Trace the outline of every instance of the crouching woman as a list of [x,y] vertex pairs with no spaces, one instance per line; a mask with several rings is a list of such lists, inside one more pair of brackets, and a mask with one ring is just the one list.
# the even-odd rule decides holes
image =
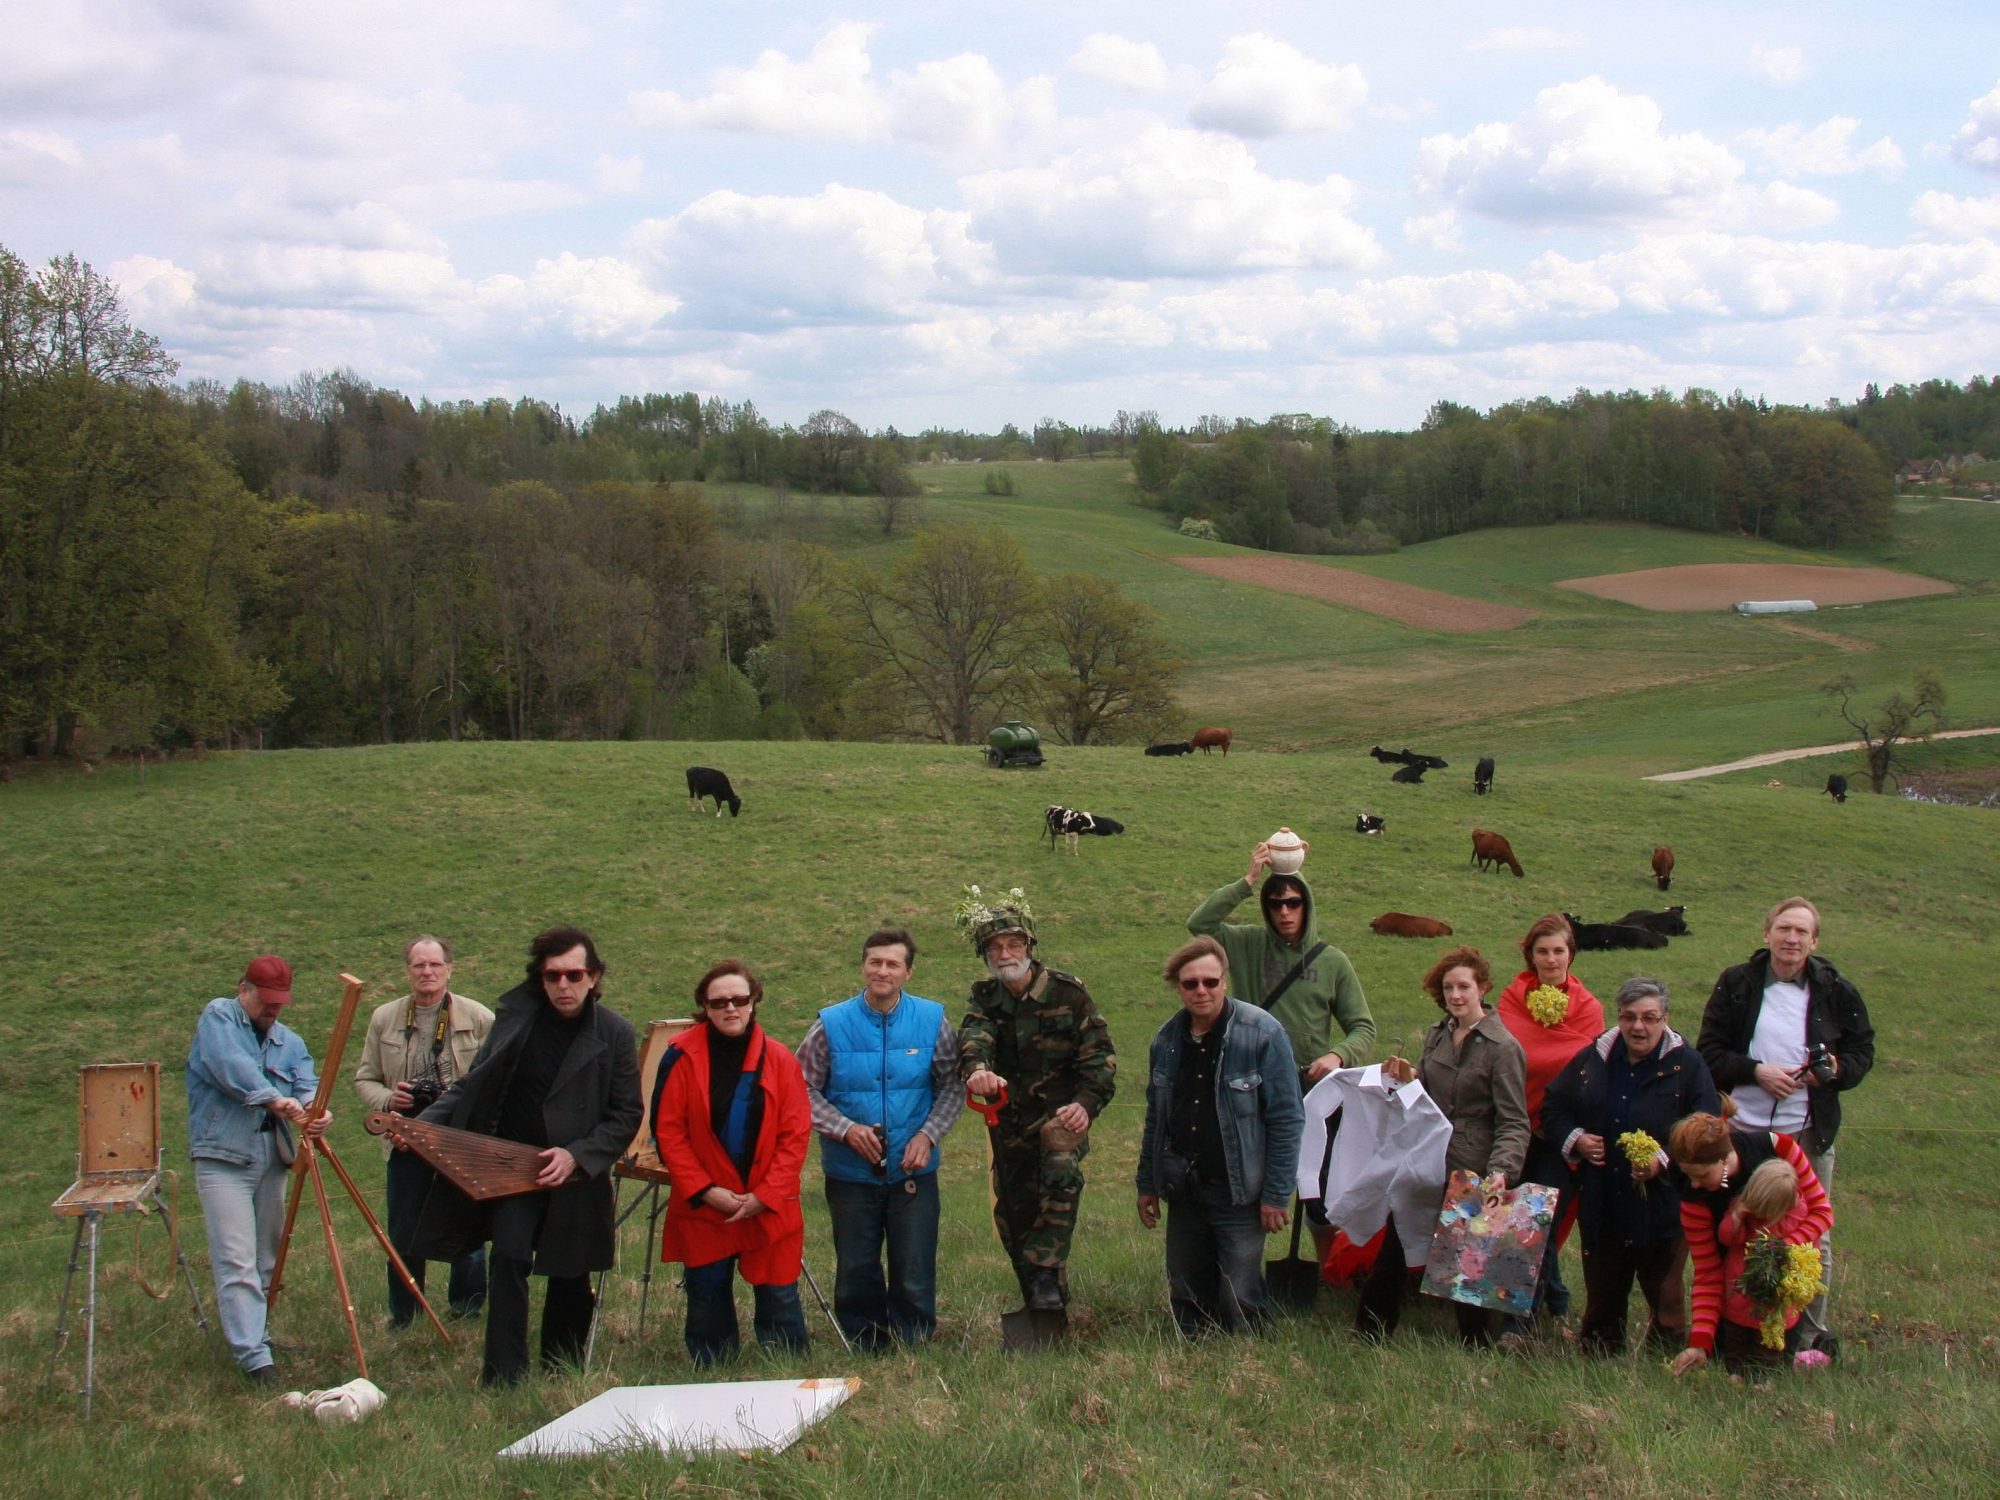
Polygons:
[[757,1024],[762,987],[749,969],[734,959],[715,964],[694,988],[699,1022],[677,1038],[663,1057],[655,1087],[653,1118],[656,1144],[672,1181],[661,1259],[686,1266],[687,1349],[698,1368],[734,1357],[740,1343],[732,1289],[737,1269],[753,1289],[755,1333],[763,1347],[805,1352],[809,1341],[798,1291],[804,1231],[799,1190],[810,1134],[809,1102],[803,1075],[794,1055]]
[[1181,1009],[1161,1026],[1151,1042],[1145,1119],[1136,1177],[1138,1217],[1149,1231],[1157,1225],[1163,1197],[1167,1205],[1166,1259],[1173,1316],[1181,1333],[1192,1338],[1223,1327],[1240,1332],[1253,1331],[1268,1317],[1269,1299],[1263,1268],[1264,1237],[1285,1225],[1304,1121],[1295,1061],[1284,1027],[1268,1013],[1229,996],[1225,951],[1214,938],[1202,935],[1183,945],[1167,959],[1162,976]]

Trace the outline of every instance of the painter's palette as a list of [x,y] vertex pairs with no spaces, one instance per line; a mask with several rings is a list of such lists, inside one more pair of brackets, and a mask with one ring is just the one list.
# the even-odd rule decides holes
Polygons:
[[1545,1246],[1558,1207],[1558,1189],[1527,1183],[1489,1196],[1480,1176],[1460,1169],[1451,1174],[1431,1246],[1422,1289],[1431,1296],[1523,1315],[1532,1308]]

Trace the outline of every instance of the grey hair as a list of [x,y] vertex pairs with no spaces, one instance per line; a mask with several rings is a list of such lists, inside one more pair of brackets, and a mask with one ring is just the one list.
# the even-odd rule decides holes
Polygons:
[[1667,985],[1659,979],[1642,976],[1636,976],[1627,980],[1618,988],[1614,1004],[1614,1012],[1621,1012],[1626,1008],[1648,998],[1658,998],[1663,1013],[1670,1011],[1670,995]]
[[453,946],[444,939],[428,933],[424,933],[412,938],[404,945],[403,954],[406,965],[410,962],[415,947],[423,943],[434,943],[440,948],[444,961],[448,964],[455,962]]

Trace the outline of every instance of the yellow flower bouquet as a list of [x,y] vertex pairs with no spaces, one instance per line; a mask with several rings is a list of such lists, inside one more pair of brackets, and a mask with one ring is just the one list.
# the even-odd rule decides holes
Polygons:
[[1545,1027],[1553,1027],[1562,1023],[1568,1013],[1569,997],[1565,990],[1549,985],[1539,985],[1525,996],[1525,1005],[1532,1019]]

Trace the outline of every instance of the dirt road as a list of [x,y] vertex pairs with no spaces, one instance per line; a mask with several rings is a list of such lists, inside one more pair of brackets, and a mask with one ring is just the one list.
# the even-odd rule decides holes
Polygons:
[[[1656,774],[1643,778],[1650,781],[1677,782],[1703,778],[1739,770],[1756,768],[1794,760],[1839,753],[1854,749],[1856,741],[1848,740],[1833,744],[1770,752],[1725,763],[1672,772]],[[1927,738],[1933,739],[1949,739],[2000,734],[2000,727],[1939,731]]]

